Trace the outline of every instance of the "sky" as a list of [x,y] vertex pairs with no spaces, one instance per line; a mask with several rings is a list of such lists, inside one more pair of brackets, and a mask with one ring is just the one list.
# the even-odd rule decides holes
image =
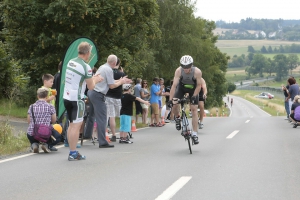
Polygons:
[[240,22],[241,19],[245,19],[249,17],[255,19],[280,19],[300,19],[300,0],[197,0],[196,7],[197,11],[195,12],[195,16],[214,21],[221,20],[228,22]]

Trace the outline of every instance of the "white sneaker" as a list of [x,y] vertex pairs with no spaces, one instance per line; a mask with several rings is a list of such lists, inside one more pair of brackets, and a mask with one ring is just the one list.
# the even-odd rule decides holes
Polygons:
[[203,123],[200,123],[199,125],[199,129],[203,129],[204,126]]
[[203,122],[202,124],[200,120],[198,120],[198,125],[199,129],[202,129],[204,125],[203,126]]
[[167,119],[166,118],[165,123],[170,123],[170,121],[171,120]]

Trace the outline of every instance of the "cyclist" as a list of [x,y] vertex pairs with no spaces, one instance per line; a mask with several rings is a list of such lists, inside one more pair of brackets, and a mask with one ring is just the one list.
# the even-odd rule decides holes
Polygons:
[[174,104],[172,109],[174,113],[176,124],[176,129],[179,130],[181,129],[181,120],[179,115],[180,111],[179,108],[179,104],[176,104],[176,99],[180,99],[187,93],[189,93],[192,115],[192,136],[194,144],[198,144],[198,138],[197,134],[198,128],[198,102],[199,100],[198,95],[200,91],[201,87],[201,82],[202,74],[201,70],[193,65],[193,58],[188,55],[184,55],[180,60],[180,66],[176,69],[173,81],[173,84],[170,93],[170,100],[173,100],[173,104]]

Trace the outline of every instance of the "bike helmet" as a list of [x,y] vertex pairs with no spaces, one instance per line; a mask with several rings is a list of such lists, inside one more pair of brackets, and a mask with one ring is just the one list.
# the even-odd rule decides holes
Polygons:
[[181,57],[180,62],[182,68],[187,69],[192,67],[193,63],[193,59],[192,57],[188,55],[185,55]]
[[123,84],[123,90],[127,91],[128,90],[131,88],[131,84]]

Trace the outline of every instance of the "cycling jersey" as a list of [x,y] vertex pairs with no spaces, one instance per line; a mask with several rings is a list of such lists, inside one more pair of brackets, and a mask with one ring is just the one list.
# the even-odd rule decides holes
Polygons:
[[194,76],[195,71],[195,67],[193,66],[192,65],[190,73],[185,73],[183,68],[181,68],[180,84],[186,88],[191,89],[195,89],[196,87],[196,80]]
[[68,62],[66,71],[64,93],[63,98],[70,101],[77,101],[83,98],[84,98],[84,93],[86,88],[86,84],[85,79],[92,78],[92,70],[90,66],[86,63],[81,58],[77,57],[77,58],[72,59]]

